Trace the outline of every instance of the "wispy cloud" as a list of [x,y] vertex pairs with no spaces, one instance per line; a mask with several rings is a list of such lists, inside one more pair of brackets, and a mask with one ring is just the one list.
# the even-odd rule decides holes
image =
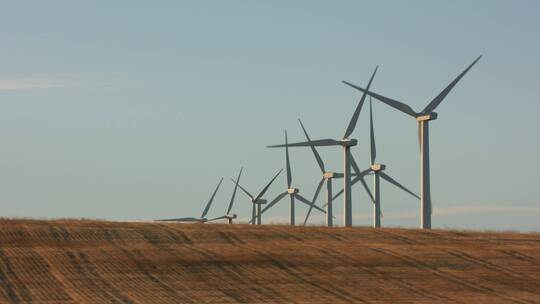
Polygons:
[[89,86],[97,86],[110,85],[112,81],[102,81],[84,80],[79,77],[67,75],[60,76],[56,75],[42,76],[10,77],[0,75],[0,91],[21,90],[28,90],[43,89],[72,87]]
[[[510,213],[540,213],[540,206],[523,206],[515,205],[517,206],[485,205],[476,205],[472,204],[470,205],[463,205],[443,207],[434,207],[433,212],[433,216],[445,217],[450,216],[474,214],[482,213],[487,214]],[[413,211],[397,212],[383,212],[383,217],[391,219],[407,219],[419,217],[419,210],[411,210]],[[372,213],[356,213],[352,216],[361,219],[368,219],[372,218]]]
[[63,83],[49,79],[43,78],[26,78],[24,79],[0,79],[0,90],[25,90],[62,87],[67,84]]
[[512,206],[488,205],[460,205],[462,206],[457,206],[437,208],[434,209],[434,215],[439,216],[450,216],[464,214],[491,213],[533,213],[540,212],[540,206],[518,206],[520,205]]
[[[447,217],[461,215],[476,214],[480,213],[487,214],[491,214],[510,213],[514,214],[519,213],[540,213],[540,206],[512,206],[490,205],[458,205],[460,206],[455,206],[434,208],[433,213],[434,216]],[[419,210],[407,210],[409,211],[397,212],[383,212],[383,217],[386,219],[411,219],[419,217]],[[267,223],[287,223],[289,219],[287,215],[276,215],[269,217],[263,217],[263,221]],[[367,221],[371,220],[373,216],[371,212],[356,212],[352,214],[354,220],[363,221]],[[309,221],[313,224],[319,224],[324,222],[316,220],[314,221]],[[337,214],[336,218],[341,219],[341,214]],[[320,219],[319,215],[316,219]]]

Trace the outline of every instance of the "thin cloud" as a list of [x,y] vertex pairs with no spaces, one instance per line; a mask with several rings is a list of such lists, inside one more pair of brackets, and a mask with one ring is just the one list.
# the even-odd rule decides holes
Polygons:
[[41,89],[62,88],[70,87],[93,86],[99,86],[110,85],[112,81],[84,81],[77,77],[71,76],[40,76],[18,77],[0,77],[0,91],[29,90]]
[[63,87],[67,86],[67,83],[62,83],[61,81],[43,78],[27,78],[23,79],[0,79],[0,90],[4,91],[9,90],[30,90],[34,89],[55,88]]
[[[435,207],[433,210],[433,216],[442,216],[440,217],[483,213],[485,214],[508,213],[533,213],[540,212],[540,206],[511,206],[489,205],[459,205],[461,206],[441,207]],[[383,217],[389,219],[403,219],[418,218],[420,215],[418,210],[412,210],[414,211],[398,212],[383,212]],[[372,213],[355,213],[352,218],[363,219],[372,219]]]
[[437,208],[434,209],[434,215],[439,216],[450,216],[464,214],[489,213],[531,213],[540,212],[540,206],[508,206],[486,205],[465,205],[459,206]]
[[[442,217],[483,213],[484,214],[517,213],[540,213],[540,206],[508,206],[486,205],[463,205],[459,206],[443,207],[434,208],[433,215]],[[410,219],[419,218],[419,210],[410,210],[412,211],[396,212],[383,212],[383,218],[388,219]],[[274,215],[276,216],[263,217],[263,223],[287,223],[289,219],[288,215]],[[358,221],[368,221],[372,219],[373,215],[371,212],[355,212],[353,215],[353,220]],[[318,216],[310,221],[310,224],[323,224],[324,222],[319,219],[320,217]],[[336,214],[336,219],[341,220],[342,214]],[[301,216],[296,218],[298,223]],[[301,221],[303,224],[303,217]]]

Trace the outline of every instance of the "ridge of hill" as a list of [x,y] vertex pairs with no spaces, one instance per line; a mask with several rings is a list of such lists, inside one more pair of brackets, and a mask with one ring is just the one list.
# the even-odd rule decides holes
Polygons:
[[0,224],[0,303],[294,303],[540,303],[540,234],[438,230],[346,228],[232,225],[212,224],[186,224],[155,222],[116,222],[77,220],[31,220],[1,219]]

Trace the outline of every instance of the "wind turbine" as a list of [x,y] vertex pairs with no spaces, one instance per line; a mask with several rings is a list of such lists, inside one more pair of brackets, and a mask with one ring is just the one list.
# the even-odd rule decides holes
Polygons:
[[[324,162],[323,161],[315,146],[313,145],[309,145],[312,151],[320,169],[322,173],[322,178],[317,187],[313,199],[313,203],[315,203],[318,196],[325,181],[326,181],[326,204],[322,205],[326,208],[326,223],[328,227],[333,227],[333,209],[332,202],[334,199],[332,196],[332,180],[335,178],[343,178],[344,174],[330,171],[326,171]],[[359,179],[357,175],[351,182],[351,186],[355,184],[359,180],[361,180],[363,185],[367,192],[371,195],[368,187],[363,178]],[[301,120],[298,119],[304,134],[308,143],[311,143],[311,140]],[[304,226],[305,226],[313,208],[313,206],[311,206],[306,215],[304,222]],[[351,164],[356,164],[353,157],[351,154]]]
[[236,194],[239,182],[243,169],[242,167],[239,172],[233,192],[228,207],[227,207],[225,215],[215,218],[208,220],[209,221],[214,221],[222,219],[227,219],[228,223],[231,224],[233,223],[233,219],[237,219],[237,214],[231,214],[231,212]]
[[183,218],[162,219],[156,221],[168,221],[187,222],[195,222],[204,223],[208,221],[209,221],[206,217],[207,214],[213,201],[218,190],[221,184],[222,184],[223,178],[221,178],[220,182],[219,182],[209,200],[206,205],[200,218],[189,217]]
[[[370,99],[370,161],[370,168],[362,172],[367,172],[373,175],[373,193],[372,197],[373,205],[373,227],[377,228],[381,226],[381,203],[380,178],[382,178],[388,182],[415,197],[421,199],[417,195],[402,185],[393,178],[384,172],[386,165],[379,163],[375,163],[376,157],[376,148],[373,121],[372,107],[371,96]],[[343,191],[337,193],[335,198],[340,195]]]
[[252,195],[237,182],[231,179],[251,200],[252,204],[252,218],[250,223],[254,224],[256,219],[256,224],[261,225],[261,205],[267,203],[267,200],[262,198],[270,186],[281,172],[284,170],[282,168],[270,181],[260,192],[256,197]]
[[369,91],[369,86],[365,89],[345,81],[344,83],[362,92],[371,96],[376,99],[400,111],[413,117],[417,122],[419,143],[420,145],[420,164],[421,220],[420,228],[427,229],[431,229],[431,221],[432,207],[430,187],[429,152],[429,121],[437,119],[437,113],[433,112],[453,88],[470,69],[479,61],[482,56],[480,55],[460,74],[446,87],[420,112],[416,112],[408,105],[404,103],[378,94],[373,92]]
[[[344,224],[347,228],[352,226],[352,211],[351,188],[351,153],[350,148],[358,143],[356,139],[349,138],[354,130],[363,104],[367,93],[364,93],[355,110],[343,137],[340,139],[322,139],[290,144],[287,146],[292,147],[319,146],[342,146],[344,150],[344,190],[345,188],[344,197]],[[370,79],[367,87],[369,88],[376,73],[377,69],[376,67]],[[267,147],[271,148],[284,147],[284,145],[273,145]]]
[[309,209],[314,208],[324,213],[326,213],[324,210],[317,206],[315,206],[315,201],[318,194],[317,190],[312,202],[308,201],[306,198],[299,194],[299,189],[292,186],[292,175],[291,170],[289,153],[288,146],[287,131],[285,131],[285,143],[286,167],[287,189],[285,192],[281,193],[264,208],[261,212],[261,214],[272,207],[282,199],[288,194],[290,198],[289,213],[290,217],[289,224],[294,227],[295,223],[295,198],[311,207]]

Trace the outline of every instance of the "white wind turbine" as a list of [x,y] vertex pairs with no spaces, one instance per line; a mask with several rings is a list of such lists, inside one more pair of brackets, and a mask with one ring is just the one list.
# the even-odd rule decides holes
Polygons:
[[233,219],[237,219],[237,214],[231,213],[231,212],[234,202],[238,186],[239,181],[243,170],[243,168],[241,168],[238,175],[231,198],[231,199],[227,208],[226,211],[225,215],[209,220],[207,221],[214,221],[222,219],[227,219],[228,223],[231,224],[233,223]]
[[221,178],[220,182],[219,182],[210,198],[205,207],[202,214],[201,214],[200,218],[188,217],[183,218],[161,219],[156,221],[167,221],[186,222],[196,222],[203,223],[214,220],[216,219],[210,219],[212,220],[207,219],[206,216],[214,199],[217,192],[223,180],[223,178]]
[[[373,205],[373,227],[377,228],[381,226],[381,202],[380,179],[381,178],[413,196],[420,199],[417,195],[402,185],[394,179],[384,172],[386,165],[379,163],[375,163],[376,157],[376,147],[373,122],[372,104],[370,99],[370,157],[371,163],[370,168],[362,172],[367,172],[373,175],[373,193],[372,197]],[[334,198],[334,199],[340,195],[343,191],[342,189]]]
[[252,195],[237,182],[231,179],[235,183],[250,199],[252,203],[252,217],[250,223],[254,224],[256,220],[256,225],[261,225],[261,205],[267,203],[267,200],[262,198],[270,186],[281,172],[284,170],[282,168],[270,181],[260,192],[256,197]]
[[[322,173],[322,178],[319,183],[314,194],[313,203],[315,203],[318,196],[325,181],[326,181],[326,203],[322,206],[326,208],[326,222],[327,226],[332,227],[333,225],[333,209],[332,202],[334,199],[332,196],[332,180],[336,178],[343,178],[343,173],[339,173],[330,171],[326,171],[324,162],[323,161],[315,146],[313,145],[309,145],[312,151],[320,169]],[[371,193],[368,187],[363,178],[358,178],[358,172],[354,171],[357,173],[351,175],[357,175],[351,182],[351,186],[355,184],[359,180],[361,181],[364,187],[371,197]],[[299,119],[300,124],[305,136],[308,143],[311,143],[311,140],[301,120]],[[313,207],[311,206],[306,215],[304,222],[304,226],[306,225],[310,215]],[[351,154],[351,162],[354,168],[355,161],[353,156]]]
[[[356,139],[349,138],[353,132],[355,127],[363,104],[366,96],[364,93],[355,110],[344,135],[342,139],[326,139],[314,140],[306,142],[295,143],[287,145],[290,147],[323,146],[342,146],[344,150],[344,190],[345,188],[344,197],[344,224],[347,228],[352,226],[352,211],[351,188],[351,153],[350,148],[358,143]],[[377,69],[376,67],[369,81],[367,88],[369,88],[376,73]],[[273,146],[268,146],[269,148],[284,147],[284,145],[271,145]]]
[[383,96],[373,92],[369,91],[369,86],[365,89],[345,81],[344,83],[362,92],[371,96],[376,99],[400,111],[413,117],[417,122],[419,143],[420,145],[420,166],[421,220],[420,228],[427,229],[431,229],[431,221],[432,207],[430,187],[429,152],[429,121],[437,119],[437,113],[433,111],[444,99],[453,88],[470,69],[479,61],[482,56],[480,55],[460,74],[445,88],[420,112],[416,112],[408,105],[399,101]]
[[286,168],[287,188],[285,192],[281,193],[264,208],[261,212],[262,214],[271,208],[288,194],[290,198],[289,213],[290,216],[289,223],[291,226],[295,226],[295,198],[307,205],[310,206],[310,210],[314,208],[324,213],[326,213],[324,210],[317,206],[315,206],[315,201],[318,194],[317,191],[312,202],[308,201],[306,198],[299,194],[299,189],[292,186],[292,176],[288,146],[287,132],[285,130],[285,152]]

